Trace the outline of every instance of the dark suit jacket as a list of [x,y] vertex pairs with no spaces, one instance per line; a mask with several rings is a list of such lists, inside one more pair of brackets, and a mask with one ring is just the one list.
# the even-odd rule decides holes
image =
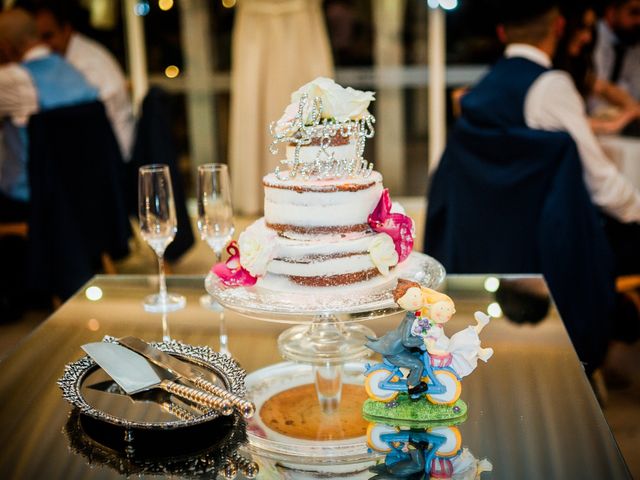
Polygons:
[[581,163],[573,140],[567,133],[538,131],[526,128],[483,128],[471,123],[463,116],[455,127],[434,177],[429,195],[425,240],[425,251],[442,262],[448,273],[543,273],[579,356],[591,369],[602,362],[608,340],[607,330],[612,309],[614,292],[612,257],[599,214],[592,204],[584,183]]
[[411,334],[411,329],[413,322],[416,318],[414,313],[408,312],[396,329],[390,331],[378,339],[371,340],[365,345],[372,350],[385,356],[396,355],[406,352],[410,348],[423,346],[423,339],[415,336]]
[[38,291],[67,298],[101,269],[101,254],[105,252],[117,259],[128,254],[128,241],[131,231],[125,203],[123,165],[119,147],[101,102],[84,104],[50,110],[31,117],[28,128],[29,143],[28,158],[29,181],[31,193],[31,215],[29,221],[29,280],[32,287]]

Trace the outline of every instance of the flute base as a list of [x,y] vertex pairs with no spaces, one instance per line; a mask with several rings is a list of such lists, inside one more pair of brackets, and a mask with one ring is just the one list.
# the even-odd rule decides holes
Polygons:
[[145,298],[143,305],[145,311],[153,313],[164,313],[173,312],[182,309],[186,306],[186,300],[185,296],[169,293],[165,295],[157,294],[150,295]]

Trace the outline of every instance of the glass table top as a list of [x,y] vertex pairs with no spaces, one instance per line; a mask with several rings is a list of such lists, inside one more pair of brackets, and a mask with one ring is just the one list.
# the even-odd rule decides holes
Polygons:
[[[468,406],[467,420],[456,426],[463,447],[478,460],[487,459],[493,470],[482,474],[481,479],[630,478],[626,466],[555,308],[540,277],[495,277],[450,275],[442,289],[455,300],[457,313],[444,329],[450,335],[472,323],[475,310],[489,311],[495,317],[482,333],[482,345],[494,348],[494,356],[463,381],[462,397]],[[0,446],[0,478],[106,478],[118,478],[139,472],[105,461],[96,444],[79,448],[71,428],[79,422],[56,384],[66,365],[84,356],[80,345],[100,340],[106,335],[117,337],[132,335],[151,341],[161,341],[167,336],[188,344],[220,348],[219,314],[200,306],[200,298],[204,293],[204,276],[168,277],[168,289],[187,297],[187,308],[164,316],[143,311],[142,298],[158,289],[155,276],[97,276],[25,339],[0,364]],[[289,325],[246,318],[232,312],[224,312],[229,351],[248,373],[283,361],[277,348],[277,338]],[[332,478],[375,478],[369,467],[384,460],[382,455],[368,464],[307,467],[304,461],[253,456],[261,470],[257,478],[322,478],[331,469]],[[379,335],[396,326],[402,317],[397,315],[365,322]],[[214,448],[187,454],[199,459],[199,465],[209,460]],[[151,475],[166,476],[161,468],[145,470]],[[357,412],[350,412],[350,420],[361,422]],[[99,424],[84,427],[100,430]],[[251,453],[242,451],[245,458],[251,459]],[[236,478],[244,478],[240,468]],[[191,461],[182,454],[181,462]],[[228,478],[237,472],[227,471]]]

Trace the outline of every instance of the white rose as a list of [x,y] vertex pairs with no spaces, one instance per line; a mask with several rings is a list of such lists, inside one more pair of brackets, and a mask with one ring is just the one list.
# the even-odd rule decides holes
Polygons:
[[388,275],[390,267],[397,265],[399,257],[392,238],[387,233],[379,233],[371,242],[368,249],[371,259],[382,275]]
[[369,91],[363,92],[349,87],[335,93],[336,101],[335,108],[333,112],[333,116],[337,121],[341,122],[349,120],[357,120],[365,117],[368,113],[368,107],[371,101],[375,101],[374,92]]
[[287,106],[281,118],[276,122],[275,129],[276,133],[281,134],[285,133],[290,127],[297,114],[298,110],[298,105],[293,103]]
[[272,259],[274,255],[276,233],[265,227],[264,220],[260,220],[253,224],[240,234],[238,242],[240,253],[240,264],[252,275],[257,277],[262,276],[266,273],[268,264]]
[[368,114],[367,109],[371,101],[375,100],[373,92],[364,92],[352,89],[351,87],[345,88],[337,84],[334,80],[324,77],[319,77],[300,88],[291,95],[291,103],[297,110],[301,97],[306,94],[308,99],[303,111],[303,119],[306,124],[310,123],[314,99],[317,97],[321,99],[323,109],[322,114],[322,118],[334,118],[338,121],[357,120]]

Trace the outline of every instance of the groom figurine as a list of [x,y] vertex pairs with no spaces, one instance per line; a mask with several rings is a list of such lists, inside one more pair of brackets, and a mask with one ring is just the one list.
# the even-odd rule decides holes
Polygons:
[[409,291],[410,287],[416,287],[415,283],[400,279],[396,288],[393,293],[395,301],[405,310],[409,310],[397,328],[388,332],[380,338],[370,340],[365,346],[380,354],[388,361],[395,366],[408,368],[410,372],[407,378],[409,396],[425,392],[429,386],[421,381],[423,370],[423,364],[419,354],[421,352],[420,347],[424,345],[422,337],[414,336],[411,331],[413,323],[416,318],[415,311],[420,309],[422,303],[420,298],[412,298],[416,288]]

